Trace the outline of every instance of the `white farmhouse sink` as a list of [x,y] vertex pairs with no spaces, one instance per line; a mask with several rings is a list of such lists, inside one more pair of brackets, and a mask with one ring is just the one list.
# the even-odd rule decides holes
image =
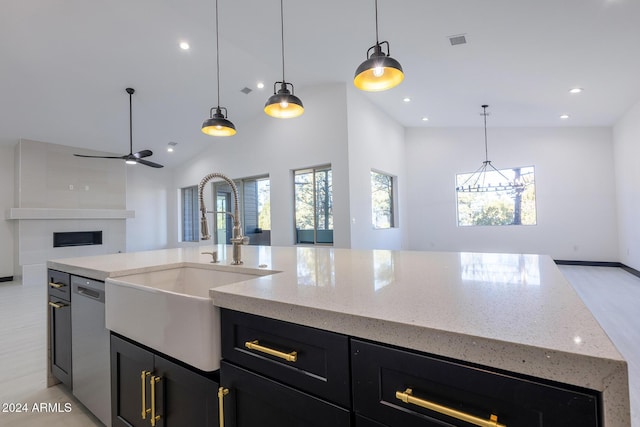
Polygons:
[[209,289],[224,285],[254,279],[274,272],[255,269],[255,274],[247,273],[247,268],[241,271],[228,271],[220,269],[229,266],[204,266],[182,266],[106,279],[105,292],[105,307],[106,325],[108,329],[177,359],[204,371],[211,371],[219,369],[220,355],[220,329],[219,310],[209,297]]

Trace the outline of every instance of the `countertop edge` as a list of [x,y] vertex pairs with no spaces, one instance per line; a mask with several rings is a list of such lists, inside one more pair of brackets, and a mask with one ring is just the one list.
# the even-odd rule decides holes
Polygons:
[[210,293],[215,306],[263,316],[298,324],[414,350],[529,376],[595,390],[602,393],[603,407],[603,417],[606,426],[630,426],[630,406],[628,388],[628,366],[624,359],[616,360],[549,350],[544,348],[410,325],[337,312],[230,294],[211,289]]

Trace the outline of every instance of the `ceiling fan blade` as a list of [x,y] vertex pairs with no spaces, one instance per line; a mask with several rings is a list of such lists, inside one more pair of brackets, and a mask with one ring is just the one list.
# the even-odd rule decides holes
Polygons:
[[135,158],[139,159],[150,156],[154,153],[150,150],[143,150],[132,154]]
[[97,156],[89,155],[73,154],[74,156],[86,158],[92,158],[111,159],[124,159],[128,156]]
[[156,163],[141,159],[138,159],[137,162],[138,163],[148,166],[156,168],[163,168],[163,165],[158,164]]

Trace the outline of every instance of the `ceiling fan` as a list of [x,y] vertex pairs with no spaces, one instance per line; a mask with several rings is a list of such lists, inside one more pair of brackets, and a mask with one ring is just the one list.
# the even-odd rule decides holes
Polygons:
[[134,153],[132,150],[132,94],[136,91],[132,88],[127,88],[126,91],[129,95],[130,117],[130,153],[122,156],[96,156],[76,154],[73,155],[78,157],[93,158],[116,159],[123,159],[128,164],[134,164],[138,163],[155,168],[162,168],[163,165],[142,159],[150,156],[154,153],[150,150],[144,150]]

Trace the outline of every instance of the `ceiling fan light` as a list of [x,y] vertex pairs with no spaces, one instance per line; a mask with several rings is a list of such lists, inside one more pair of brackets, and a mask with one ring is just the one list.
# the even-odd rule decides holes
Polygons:
[[372,92],[382,91],[390,89],[400,84],[404,79],[404,75],[402,67],[399,62],[382,51],[380,44],[378,44],[369,49],[375,49],[369,58],[362,63],[356,70],[354,78],[354,83],[355,87],[361,90]]
[[137,163],[137,161],[129,159],[125,160],[125,163],[129,165],[136,165]]
[[222,108],[217,106],[215,114],[212,109],[210,118],[204,121],[201,128],[202,132],[208,135],[213,136],[232,136],[236,134],[236,129],[233,123],[225,117],[222,113]]
[[302,101],[290,91],[287,89],[287,85],[291,85],[293,87],[290,83],[276,82],[276,83],[281,83],[281,88],[269,98],[265,104],[264,111],[267,115],[276,118],[293,118],[302,115],[304,111],[304,107]]

